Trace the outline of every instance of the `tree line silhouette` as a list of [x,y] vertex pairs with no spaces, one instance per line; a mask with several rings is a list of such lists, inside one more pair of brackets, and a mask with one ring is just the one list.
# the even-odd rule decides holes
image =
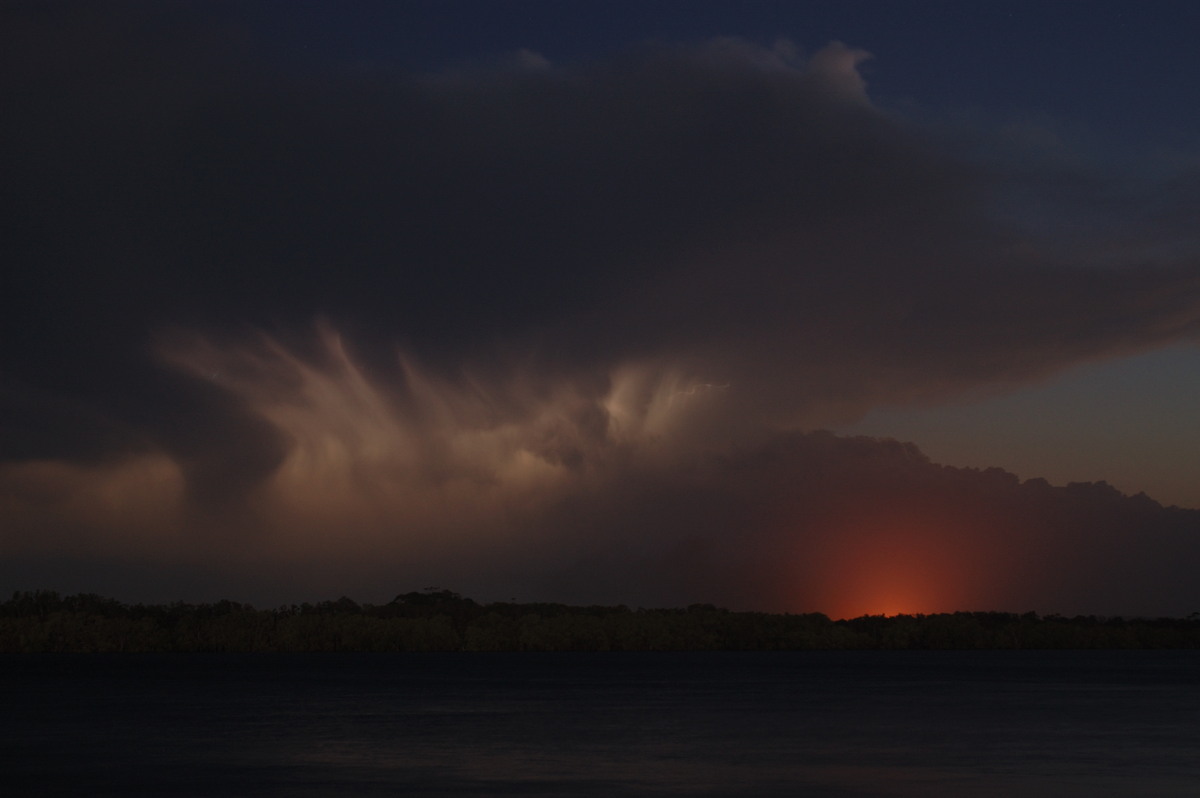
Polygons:
[[348,598],[262,610],[229,600],[207,604],[173,603],[160,605],[128,604],[93,594],[63,596],[51,591],[18,592],[0,606],[0,653],[173,652],[263,652],[596,651],[887,649],[1041,649],[1086,648],[1123,649],[1200,648],[1200,615],[1158,619],[975,612],[863,617],[835,621],[820,613],[788,614],[730,611],[706,603],[673,609],[634,609],[624,606],[575,606],[552,603],[478,603],[446,589],[404,593],[384,605],[360,604]]

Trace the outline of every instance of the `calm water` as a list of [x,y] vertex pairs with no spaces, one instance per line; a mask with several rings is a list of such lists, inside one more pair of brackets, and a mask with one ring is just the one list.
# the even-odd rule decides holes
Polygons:
[[593,654],[32,656],[0,658],[0,790],[4,795],[365,796],[1015,796],[1200,796],[1200,652],[799,652],[795,653]]

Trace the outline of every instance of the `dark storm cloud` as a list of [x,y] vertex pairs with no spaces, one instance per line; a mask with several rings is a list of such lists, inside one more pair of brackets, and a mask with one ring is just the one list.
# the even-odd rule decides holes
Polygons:
[[914,445],[873,438],[794,433],[779,436],[762,446],[698,460],[679,473],[636,476],[614,491],[624,506],[569,503],[552,520],[563,535],[580,537],[575,561],[550,575],[532,573],[514,581],[582,602],[625,600],[650,606],[678,603],[678,597],[704,595],[727,606],[819,607],[836,615],[886,611],[928,611],[936,607],[1002,607],[1015,611],[1041,606],[1065,613],[1186,614],[1200,598],[1187,573],[1200,551],[1200,511],[1164,507],[1143,495],[1127,497],[1105,483],[1077,483],[1055,488],[1039,478],[1023,481],[1007,471],[952,468],[931,463]]
[[[563,67],[483,69],[433,77],[338,72],[302,77],[256,63],[231,44],[239,35],[169,7],[139,14],[140,26],[44,13],[22,26],[10,87],[17,98],[8,143],[9,193],[26,240],[11,304],[46,344],[74,350],[81,330],[126,344],[162,322],[307,325],[318,312],[383,330],[378,338],[463,354],[485,342],[569,326],[570,357],[616,358],[734,337],[747,323],[808,332],[804,320],[854,313],[889,338],[908,331],[885,317],[917,315],[918,335],[956,334],[953,314],[934,320],[949,302],[1007,319],[1027,309],[986,305],[997,283],[1016,299],[1074,293],[1071,276],[1033,272],[1042,264],[1004,252],[1020,243],[991,227],[983,214],[988,177],[935,151],[919,134],[869,107],[854,66],[863,54],[835,44],[804,64],[789,53],[726,40],[691,48],[646,48],[610,62]],[[833,343],[855,349],[873,330],[829,327]],[[1080,333],[1106,348],[1104,319],[1085,318]],[[1147,291],[1173,287],[1174,275],[1146,275]],[[1130,288],[1122,284],[1110,301],[1120,305]]]
[[[302,69],[256,52],[252,35],[205,5],[13,4],[4,10],[3,208],[8,220],[0,342],[4,503],[19,548],[42,536],[71,553],[70,525],[87,528],[81,548],[191,553],[187,537],[258,540],[228,559],[251,565],[343,556],[345,573],[361,573],[374,551],[389,562],[540,563],[551,571],[570,567],[577,543],[550,530],[562,507],[582,506],[594,538],[632,542],[612,529],[642,528],[648,572],[700,585],[704,572],[674,562],[701,562],[716,539],[677,535],[692,522],[755,529],[743,573],[759,568],[785,537],[764,537],[748,496],[774,508],[782,495],[721,471],[688,481],[685,464],[766,446],[779,431],[843,422],[881,404],[928,401],[1018,385],[1087,360],[1134,352],[1195,335],[1200,313],[1196,242],[1180,222],[1195,180],[1183,176],[1146,211],[1140,194],[1097,172],[1068,187],[1054,168],[1017,176],[945,144],[946,137],[873,107],[857,67],[867,54],[837,43],[809,55],[732,40],[641,47],[602,61],[554,66],[534,53],[430,75],[335,66]],[[1101,255],[1077,241],[1126,207],[1132,220],[1121,247]],[[1050,196],[1048,219],[1012,213],[1006,198]],[[1083,185],[1104,187],[1112,201],[1100,212]],[[699,490],[717,503],[699,516],[687,498]],[[1169,253],[1150,247],[1156,226],[1171,233]],[[1060,236],[1053,220],[1071,218],[1071,236]]]

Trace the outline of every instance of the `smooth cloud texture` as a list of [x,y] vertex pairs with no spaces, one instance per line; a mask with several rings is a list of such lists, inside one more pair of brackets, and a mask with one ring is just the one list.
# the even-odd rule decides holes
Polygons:
[[[650,46],[598,63],[558,66],[526,51],[505,64],[431,75],[290,73],[247,56],[229,32],[184,24],[154,41],[105,27],[118,60],[99,56],[85,73],[62,67],[72,27],[27,11],[16,29],[44,46],[13,50],[22,68],[6,78],[20,122],[3,130],[8,209],[19,223],[5,260],[17,266],[4,295],[1,508],[8,579],[98,557],[122,572],[193,568],[197,584],[241,586],[272,601],[311,591],[380,591],[435,581],[468,592],[652,603],[707,602],[840,613],[974,608],[1183,613],[1199,596],[1162,587],[1195,552],[1196,515],[1088,488],[1054,489],[1001,474],[943,470],[904,445],[800,433],[857,418],[873,407],[984,394],[1041,379],[1076,364],[1195,338],[1200,322],[1200,271],[1195,242],[1177,222],[1188,191],[1166,194],[1152,213],[1136,213],[1140,194],[1094,174],[1133,221],[1118,253],[1103,260],[1072,242],[1097,209],[1078,201],[1069,238],[996,212],[1003,197],[1051,194],[1055,208],[1071,199],[1053,168],[1016,176],[870,104],[858,66],[867,54],[836,42],[804,59],[787,44],[768,49],[733,39],[686,47]],[[1133,561],[1135,573],[1114,590],[1110,568]],[[1146,233],[1161,222],[1174,244],[1164,251]],[[161,25],[183,11],[138,12]]]

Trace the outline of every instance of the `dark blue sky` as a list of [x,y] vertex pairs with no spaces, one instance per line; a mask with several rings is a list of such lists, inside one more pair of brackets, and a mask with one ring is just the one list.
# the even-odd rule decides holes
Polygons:
[[527,48],[557,63],[599,58],[644,42],[694,43],[715,36],[738,36],[766,46],[785,37],[809,53],[835,39],[870,51],[876,60],[863,66],[875,102],[893,106],[912,102],[929,111],[978,110],[1085,125],[1101,136],[1147,144],[1193,145],[1200,134],[1200,116],[1183,111],[1195,103],[1200,58],[1194,35],[1200,28],[1200,5],[1184,0],[1133,2],[1013,2],[1009,0],[898,2],[883,0],[832,2],[640,0],[590,3],[537,0],[530,2],[352,2],[334,4],[306,2],[264,2],[231,6],[228,17],[248,25],[255,42],[278,48],[281,57],[310,67],[320,61],[368,67],[436,70],[498,57]]

